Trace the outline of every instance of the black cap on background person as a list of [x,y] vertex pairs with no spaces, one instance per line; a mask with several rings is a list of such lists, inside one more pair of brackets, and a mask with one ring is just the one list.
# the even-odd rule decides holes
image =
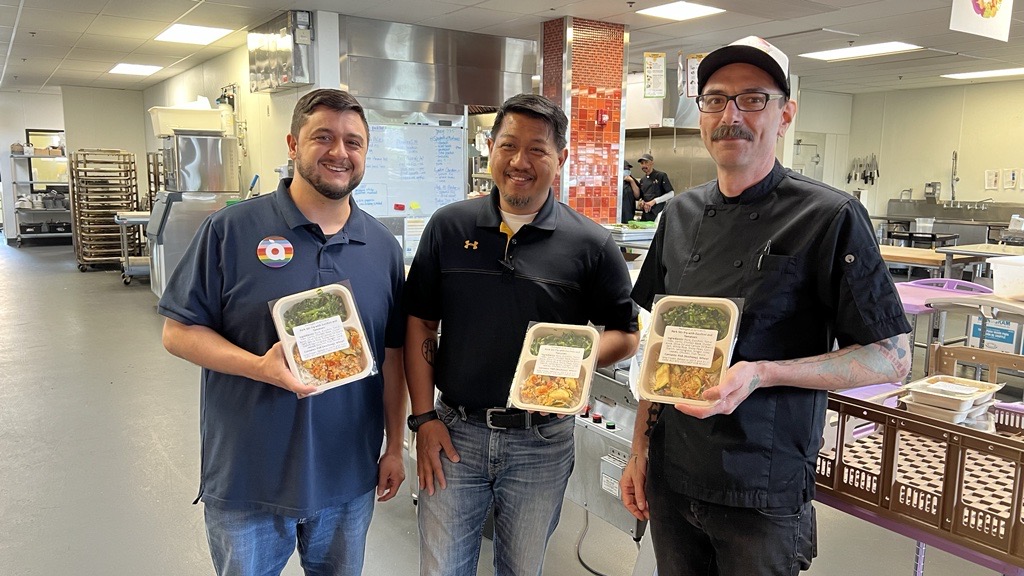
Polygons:
[[625,159],[623,163],[625,171],[626,170],[628,170],[632,169],[632,164],[630,163],[626,160]]
[[652,155],[648,153],[644,153],[638,160],[638,162],[642,163],[646,161],[651,162],[655,161]]
[[786,96],[790,96],[789,73],[789,59],[783,52],[762,38],[755,36],[748,36],[711,52],[700,61],[697,72],[698,82],[698,94],[702,94],[707,81],[716,71],[725,66],[737,63],[746,63],[762,69],[772,77]]

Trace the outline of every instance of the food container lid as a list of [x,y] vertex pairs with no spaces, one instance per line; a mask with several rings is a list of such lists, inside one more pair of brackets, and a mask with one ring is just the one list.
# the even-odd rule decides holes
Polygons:
[[527,331],[510,391],[509,402],[512,406],[526,410],[565,414],[576,414],[584,408],[589,397],[589,390],[595,367],[599,345],[600,333],[592,326],[551,323],[535,323]]
[[907,387],[915,402],[956,410],[963,410],[973,405],[985,402],[991,399],[995,392],[1002,388],[1004,384],[998,384],[944,375],[937,375],[910,383]]
[[289,365],[293,373],[303,384],[317,386],[320,392],[363,378],[371,373],[374,365],[371,348],[367,345],[365,332],[352,295],[348,288],[340,284],[332,284],[283,297],[272,303],[271,313]]
[[676,404],[681,403],[708,406],[718,403],[704,400],[702,396],[704,391],[717,385],[730,365],[740,314],[739,308],[732,300],[721,298],[666,296],[656,302],[652,311],[653,325],[645,348],[638,388],[641,398],[655,402]]

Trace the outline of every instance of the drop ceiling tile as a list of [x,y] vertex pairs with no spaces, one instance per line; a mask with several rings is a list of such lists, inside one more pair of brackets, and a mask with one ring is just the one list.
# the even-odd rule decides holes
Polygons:
[[198,5],[194,0],[109,0],[101,11],[102,15],[139,19],[173,22]]
[[101,62],[86,60],[69,59],[64,60],[59,69],[66,70],[70,70],[88,72],[108,72],[115,62]]
[[428,0],[417,2],[415,7],[410,7],[408,0],[392,0],[380,2],[368,3],[353,11],[352,15],[358,17],[392,22],[409,23],[417,23],[431,18],[440,17],[465,8],[458,5]]
[[73,48],[68,55],[68,59],[85,60],[110,64],[114,64],[123,61],[123,58],[129,53],[122,51],[96,50],[80,48]]
[[490,27],[515,20],[521,16],[511,12],[502,12],[491,10],[486,10],[473,7],[467,7],[452,13],[437,17],[425,19],[419,22],[423,25],[456,30],[475,31],[481,28]]
[[78,32],[65,32],[44,30],[32,31],[19,27],[15,39],[16,44],[24,44],[32,46],[42,45],[51,46],[57,46],[70,48],[76,45],[82,34]]
[[13,27],[17,16],[17,6],[0,6],[0,26],[9,27]]
[[75,46],[80,48],[130,52],[137,49],[145,43],[144,39],[134,38],[129,38],[121,36],[113,36],[87,33],[82,35]]
[[49,78],[48,84],[62,84],[71,81],[90,81],[99,77],[101,73],[99,72],[72,70],[67,70],[61,67]]
[[190,55],[196,52],[202,47],[198,45],[181,43],[151,40],[145,42],[135,49],[134,52],[142,54],[149,54],[167,56],[172,56],[178,58],[182,58]]
[[179,23],[186,24],[226,28],[235,30],[264,23],[278,14],[276,10],[255,9],[219,4],[202,3],[195,9],[180,19]]
[[552,11],[564,6],[568,6],[575,3],[575,0],[516,0],[513,2],[506,0],[487,0],[473,5],[476,7],[491,10],[509,11],[524,14],[535,14],[542,11]]
[[545,19],[538,16],[526,16],[513,21],[490,27],[484,27],[475,31],[479,33],[501,36],[534,40],[539,36],[541,27]]
[[[25,5],[35,9],[41,9],[65,11],[70,11],[93,14],[98,14],[101,10],[108,0],[75,0],[71,2],[67,0],[26,0]],[[7,0],[8,3],[16,3],[16,0]]]
[[64,11],[31,9],[24,8],[19,21],[19,35],[23,32],[46,30],[50,31],[84,33],[97,17],[92,14]]
[[211,46],[220,46],[232,48],[237,48],[235,47],[246,45],[247,41],[247,30],[239,30],[229,34],[222,38],[212,43]]
[[70,49],[66,47],[50,46],[32,46],[27,44],[16,42],[10,53],[10,62],[15,63],[24,58],[34,60],[40,58],[50,58],[60,60],[64,58]]
[[168,27],[169,23],[151,20],[100,15],[88,28],[87,33],[94,34],[120,36],[141,39],[149,39],[155,36]]

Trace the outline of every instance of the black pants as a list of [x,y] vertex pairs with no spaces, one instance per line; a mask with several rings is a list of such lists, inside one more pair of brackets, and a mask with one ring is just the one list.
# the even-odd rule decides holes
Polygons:
[[648,475],[646,491],[650,513],[650,526],[657,563],[659,576],[795,576],[799,571],[808,569],[816,551],[816,525],[813,505],[809,502],[799,507],[758,509],[729,507],[692,499],[674,492],[653,475]]

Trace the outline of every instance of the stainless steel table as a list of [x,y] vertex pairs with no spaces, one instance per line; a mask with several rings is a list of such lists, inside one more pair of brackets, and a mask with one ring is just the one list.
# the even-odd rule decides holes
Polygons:
[[1004,256],[1024,256],[1024,246],[1014,246],[999,244],[969,244],[965,245],[948,246],[936,248],[935,253],[945,254],[945,278],[952,278],[952,273],[954,256],[972,256],[986,258]]

